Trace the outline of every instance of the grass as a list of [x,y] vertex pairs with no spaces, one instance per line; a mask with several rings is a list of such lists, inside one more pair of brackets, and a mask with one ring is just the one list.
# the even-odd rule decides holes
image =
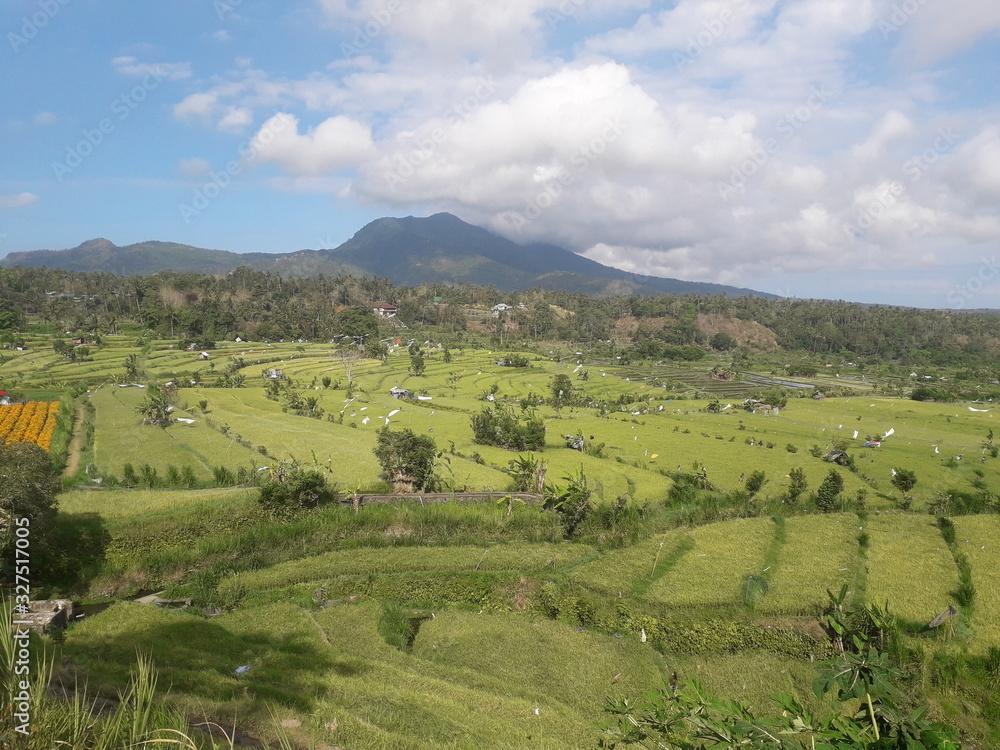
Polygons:
[[[691,389],[670,384],[702,377],[710,365],[655,368],[590,367],[590,379],[579,381],[575,358],[558,363],[529,353],[530,368],[503,368],[494,364],[500,351],[454,350],[449,364],[433,345],[426,351],[427,371],[421,378],[409,375],[406,349],[397,349],[385,363],[369,360],[357,365],[354,401],[347,403],[345,390],[312,389],[312,382],[326,376],[347,383],[342,366],[328,344],[260,344],[221,342],[207,363],[197,360],[197,352],[178,351],[169,340],[153,342],[148,350],[138,350],[127,337],[108,337],[89,362],[71,363],[59,359],[44,342],[0,365],[0,376],[42,386],[77,381],[105,382],[121,373],[126,355],[138,352],[145,373],[161,382],[173,377],[186,386],[195,374],[207,383],[236,359],[245,361],[246,388],[182,387],[180,397],[189,407],[205,397],[210,403],[208,415],[190,409],[183,416],[197,421],[191,426],[174,425],[165,431],[142,429],[132,408],[142,397],[141,389],[102,388],[92,395],[97,411],[97,467],[116,475],[124,464],[152,463],[162,474],[168,464],[193,466],[200,480],[210,479],[210,466],[249,466],[270,460],[205,427],[205,418],[223,424],[255,446],[264,445],[272,456],[325,467],[344,488],[369,487],[377,481],[379,469],[371,454],[375,430],[391,410],[402,409],[390,422],[433,437],[451,462],[441,469],[454,487],[504,489],[510,481],[502,471],[513,455],[501,449],[474,445],[468,417],[484,406],[477,396],[496,382],[499,397],[517,399],[531,392],[545,396],[553,374],[569,374],[585,403],[556,413],[546,405],[537,409],[549,431],[544,456],[554,482],[583,466],[601,503],[628,494],[640,502],[661,502],[672,484],[661,471],[705,467],[714,485],[725,490],[740,489],[740,477],[759,468],[770,477],[761,498],[782,495],[790,467],[801,465],[813,492],[830,467],[807,452],[814,443],[824,452],[845,440],[860,472],[844,472],[846,497],[866,488],[871,509],[890,508],[899,497],[890,484],[892,467],[916,468],[915,508],[927,507],[937,493],[951,489],[969,490],[979,468],[986,488],[1000,489],[1000,460],[979,461],[979,445],[990,426],[989,414],[970,412],[959,405],[925,403],[858,395],[821,401],[793,397],[778,417],[740,411],[739,395],[721,396],[735,407],[718,414],[705,413],[707,401],[678,398]],[[262,369],[270,365],[281,367],[299,390],[318,397],[327,415],[343,416],[343,425],[282,413],[280,404],[263,399]],[[604,459],[564,448],[565,434],[583,434],[593,446],[604,443]],[[390,399],[387,390],[397,383],[433,400],[404,403]],[[860,447],[865,437],[885,434],[891,427],[896,433],[877,450]],[[615,400],[625,397],[624,410],[601,414],[598,403]],[[800,449],[793,456],[783,449],[789,444]],[[963,454],[962,463],[949,460]]]
[[739,701],[747,705],[759,716],[780,717],[781,709],[771,698],[777,694],[789,695],[797,699],[803,706],[821,716],[834,706],[817,698],[809,687],[816,676],[814,666],[810,663],[764,653],[733,656],[700,655],[694,656],[672,655],[668,658],[665,668],[676,674],[680,681],[699,680],[709,694]]
[[614,595],[622,591],[631,591],[641,583],[649,584],[653,577],[663,575],[676,560],[692,543],[687,534],[679,531],[654,536],[626,548],[607,552],[595,559],[572,570],[569,575],[570,580],[601,593]]
[[178,422],[165,429],[143,425],[134,410],[145,397],[145,390],[136,388],[115,388],[110,386],[93,393],[91,398],[96,410],[94,445],[95,460],[100,471],[120,477],[125,463],[131,463],[137,468],[145,462],[155,467],[162,478],[169,464],[179,467],[190,465],[199,481],[212,478],[211,466],[258,465],[264,457],[256,454],[210,428],[200,419],[192,425]]
[[950,594],[957,586],[958,576],[953,557],[931,516],[922,516],[890,513],[870,517],[865,527],[871,538],[867,584],[868,601],[882,605],[888,602],[890,612],[914,625],[925,625],[954,602]]
[[[447,612],[423,621],[411,655],[386,643],[378,632],[383,608],[371,603],[336,607],[313,613],[285,603],[244,610],[208,621],[143,605],[119,605],[70,631],[65,648],[78,669],[90,675],[91,683],[102,687],[122,680],[137,651],[149,654],[178,707],[228,716],[240,715],[246,733],[267,732],[268,719],[261,707],[264,700],[273,702],[279,715],[316,717],[305,722],[314,739],[347,747],[404,748],[457,748],[508,747],[573,748],[592,745],[606,695],[635,695],[656,686],[660,680],[656,653],[633,638],[621,639],[580,631],[552,621],[533,622],[523,617]],[[233,671],[244,664],[251,669],[238,679]]]
[[1000,517],[995,516],[969,516],[954,518],[957,549],[967,556],[972,566],[972,575],[976,590],[976,609],[970,646],[978,652],[985,653],[992,647],[1000,647]]
[[734,520],[698,528],[689,533],[695,544],[668,572],[649,587],[648,598],[655,603],[675,607],[721,607],[736,606],[740,600],[740,594],[746,574],[763,574],[765,556],[775,532],[775,525],[770,518]]
[[857,557],[857,519],[852,513],[816,516],[792,516],[785,520],[785,542],[780,551],[778,563],[770,573],[768,593],[757,605],[757,612],[764,614],[817,614],[827,603],[826,590],[838,591],[843,583],[852,580]]
[[255,590],[277,588],[346,575],[369,575],[426,571],[496,571],[556,569],[576,561],[592,553],[592,549],[583,545],[514,543],[483,547],[462,546],[450,547],[418,547],[398,548],[389,553],[384,549],[361,549],[339,550],[291,561],[262,570],[243,573],[221,583],[220,593],[232,588]]
[[232,503],[247,503],[255,494],[254,490],[233,488],[228,489],[174,490],[127,490],[71,491],[61,493],[58,497],[60,512],[68,514],[93,513],[106,520],[124,519],[183,509],[194,510],[193,506],[203,506],[207,508],[216,508]]

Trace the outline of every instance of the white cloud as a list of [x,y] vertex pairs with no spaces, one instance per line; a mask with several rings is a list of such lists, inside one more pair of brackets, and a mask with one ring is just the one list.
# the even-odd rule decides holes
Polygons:
[[369,128],[361,123],[344,116],[331,117],[321,123],[317,127],[302,134],[298,133],[299,118],[286,114],[279,114],[269,119],[252,139],[251,145],[260,159],[275,163],[294,176],[317,176],[334,172],[359,164],[372,153],[373,145]]
[[190,62],[175,63],[143,63],[131,56],[122,56],[113,59],[112,63],[120,74],[132,77],[143,78],[147,76],[174,81],[190,78],[192,74]]
[[252,124],[253,120],[252,112],[248,108],[240,107],[229,107],[224,115],[219,121],[218,126],[219,130],[237,133],[242,133],[246,127]]
[[889,39],[898,33],[903,40],[897,52],[901,59],[922,66],[928,66],[943,60],[967,48],[985,36],[996,35],[1000,28],[1000,5],[994,0],[964,0],[959,6],[925,0],[914,0],[910,3],[890,2],[883,1],[878,26],[884,38]]
[[39,198],[36,194],[24,192],[17,195],[9,195],[11,196],[0,195],[0,210],[12,210],[26,207],[38,202]]
[[36,114],[33,119],[36,126],[45,126],[52,125],[58,122],[58,117],[52,112],[48,111],[44,111]]
[[231,41],[232,39],[230,32],[226,29],[222,29],[215,32],[211,35],[211,38],[219,42],[225,43]]
[[[574,3],[573,17],[552,18],[556,0],[512,0],[489,7],[467,0],[411,2],[376,0],[318,0],[332,28],[330,54],[319,72],[284,78],[242,63],[175,105],[174,115],[236,134],[276,112],[253,137],[261,159],[278,165],[286,174],[267,183],[275,191],[323,192],[393,211],[448,210],[518,239],[557,242],[628,270],[724,282],[822,272],[834,256],[843,267],[891,268],[958,256],[1000,244],[996,199],[1000,194],[1000,130],[995,106],[950,114],[940,71],[901,73],[896,81],[857,51],[879,35],[879,23],[895,0],[682,0],[669,4],[602,0]],[[885,41],[888,48],[931,50],[920,29],[935,18],[928,3]],[[972,23],[952,19],[936,49],[956,49],[974,41]],[[888,183],[905,189],[857,233],[850,232]],[[603,12],[613,21],[589,38],[578,34]],[[939,132],[958,124],[957,136],[939,149]],[[545,44],[557,36],[563,60]],[[358,49],[343,51],[341,40]]]
[[178,167],[178,171],[182,174],[192,176],[200,176],[208,174],[211,170],[211,165],[206,159],[196,157],[181,160]]

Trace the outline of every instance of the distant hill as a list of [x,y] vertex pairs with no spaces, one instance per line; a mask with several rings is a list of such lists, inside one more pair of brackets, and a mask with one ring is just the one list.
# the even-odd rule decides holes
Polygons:
[[11,253],[0,261],[0,266],[44,266],[76,271],[99,271],[124,275],[144,275],[166,270],[207,274],[225,273],[243,265],[288,276],[306,276],[346,274],[383,277],[400,286],[424,283],[461,283],[492,285],[507,292],[537,287],[587,293],[597,296],[637,294],[686,294],[772,297],[776,296],[743,288],[634,274],[606,266],[558,246],[540,243],[521,245],[444,212],[425,218],[382,218],[369,223],[338,248],[300,251],[280,254],[258,253],[243,254],[154,241],[119,247],[105,239],[91,240],[71,249]]

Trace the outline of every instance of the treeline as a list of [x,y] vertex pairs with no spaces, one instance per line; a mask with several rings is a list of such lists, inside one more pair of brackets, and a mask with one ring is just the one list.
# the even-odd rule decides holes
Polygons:
[[467,333],[470,307],[485,312],[499,302],[512,306],[499,316],[481,315],[476,335],[489,334],[505,346],[517,341],[566,341],[593,346],[610,345],[610,352],[636,359],[697,359],[698,351],[743,349],[731,335],[706,330],[706,318],[766,327],[779,348],[822,359],[934,366],[991,367],[1000,351],[1000,316],[857,304],[842,301],[681,296],[594,298],[578,293],[546,290],[506,293],[489,286],[433,285],[398,287],[383,279],[347,277],[288,278],[243,267],[220,277],[164,272],[142,278],[41,268],[16,267],[0,270],[0,335],[9,341],[15,331],[40,330],[115,334],[124,330],[150,329],[160,336],[196,340],[305,338],[311,340],[375,334],[378,328],[371,306],[378,301],[398,305],[397,319],[407,326],[433,328],[461,339]]

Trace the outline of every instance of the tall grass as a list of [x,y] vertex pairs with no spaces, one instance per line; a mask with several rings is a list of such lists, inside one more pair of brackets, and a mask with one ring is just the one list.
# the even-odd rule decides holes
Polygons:
[[[232,741],[221,745],[212,738],[194,736],[188,729],[188,722],[182,714],[167,707],[156,695],[158,678],[150,657],[140,656],[125,688],[121,690],[111,709],[107,709],[109,701],[96,699],[83,687],[74,684],[63,699],[49,689],[54,676],[54,659],[44,648],[36,636],[32,636],[30,674],[22,675],[15,672],[23,642],[14,638],[10,603],[0,601],[0,746],[14,750],[39,750],[51,748],[65,748],[73,750],[118,750],[136,747],[171,747],[192,750],[219,750],[233,747]],[[27,702],[28,720],[17,716]],[[26,691],[30,695],[25,702],[21,699]],[[23,681],[29,685],[25,692]]]

